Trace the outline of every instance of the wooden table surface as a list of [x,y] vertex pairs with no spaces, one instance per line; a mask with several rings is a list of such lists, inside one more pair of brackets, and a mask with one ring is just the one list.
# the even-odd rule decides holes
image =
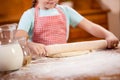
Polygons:
[[11,72],[4,74],[0,73],[0,80],[120,80],[120,46],[119,44],[118,48],[109,50],[105,50],[95,51],[91,52],[91,53],[78,56],[62,58],[41,58],[37,60],[30,62],[32,63],[16,71]]

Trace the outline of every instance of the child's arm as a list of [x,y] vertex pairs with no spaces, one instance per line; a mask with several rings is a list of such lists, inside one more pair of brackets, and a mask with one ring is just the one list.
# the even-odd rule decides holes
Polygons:
[[[39,43],[35,43],[31,41],[28,41],[27,44],[32,54],[36,54],[40,56],[46,56],[46,54],[45,45]],[[16,38],[19,38],[24,37],[28,38],[28,35],[26,31],[22,30],[17,30],[16,34],[15,35]]]
[[107,40],[108,44],[108,48],[113,48],[117,47],[117,46],[119,42],[118,38],[112,33],[105,29],[101,26],[94,23],[84,18],[78,25],[79,27],[85,30],[94,36],[101,38],[103,38]]

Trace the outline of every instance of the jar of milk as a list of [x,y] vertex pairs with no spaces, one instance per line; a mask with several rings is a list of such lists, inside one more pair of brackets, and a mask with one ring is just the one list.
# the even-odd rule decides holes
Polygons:
[[0,72],[7,71],[17,70],[19,69],[24,65],[25,65],[30,62],[30,54],[29,50],[26,45],[26,40],[25,38],[15,39],[14,36],[16,30],[17,24],[6,24],[8,25],[4,25],[0,26]]

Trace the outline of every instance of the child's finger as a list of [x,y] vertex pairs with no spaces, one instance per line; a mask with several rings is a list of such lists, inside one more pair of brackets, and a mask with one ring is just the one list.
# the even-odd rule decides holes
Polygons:
[[45,48],[43,46],[42,51],[42,56],[47,56],[47,54]]

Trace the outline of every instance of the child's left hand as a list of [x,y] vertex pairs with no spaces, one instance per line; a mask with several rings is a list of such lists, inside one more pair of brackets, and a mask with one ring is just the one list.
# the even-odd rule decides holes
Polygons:
[[108,35],[105,39],[107,40],[107,45],[108,43],[107,48],[116,48],[117,47],[119,43],[119,39],[114,35],[113,34],[111,35],[112,34]]

